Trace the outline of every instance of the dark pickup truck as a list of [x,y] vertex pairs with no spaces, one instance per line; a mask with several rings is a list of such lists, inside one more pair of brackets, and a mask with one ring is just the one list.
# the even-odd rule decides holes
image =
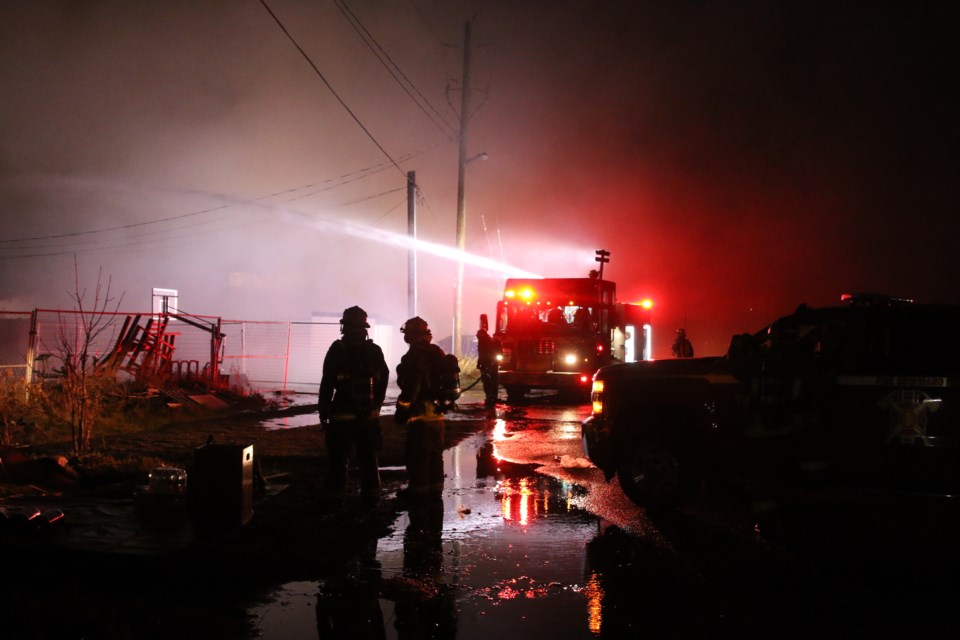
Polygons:
[[583,449],[590,460],[604,471],[608,481],[616,475],[625,494],[636,504],[650,508],[672,508],[690,500],[706,482],[744,486],[755,499],[766,499],[796,485],[880,491],[950,494],[960,491],[960,305],[929,305],[876,295],[853,295],[838,307],[810,308],[805,305],[754,334],[735,335],[724,356],[617,364],[601,368],[593,377],[593,414],[582,423]]

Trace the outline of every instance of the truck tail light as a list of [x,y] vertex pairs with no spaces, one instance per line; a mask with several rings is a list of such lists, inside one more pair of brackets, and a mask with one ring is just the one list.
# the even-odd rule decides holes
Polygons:
[[594,380],[592,385],[591,396],[593,414],[598,415],[603,413],[603,397],[604,384],[602,380]]

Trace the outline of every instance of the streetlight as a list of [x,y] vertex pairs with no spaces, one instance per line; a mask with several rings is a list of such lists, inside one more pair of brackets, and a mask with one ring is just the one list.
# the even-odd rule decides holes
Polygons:
[[452,353],[459,359],[462,354],[462,297],[464,265],[466,222],[465,193],[465,174],[467,164],[475,160],[485,160],[489,157],[486,152],[482,152],[470,158],[466,158],[465,147],[461,144],[459,157],[458,180],[456,242],[458,251],[458,265],[455,298],[454,321],[452,336]]

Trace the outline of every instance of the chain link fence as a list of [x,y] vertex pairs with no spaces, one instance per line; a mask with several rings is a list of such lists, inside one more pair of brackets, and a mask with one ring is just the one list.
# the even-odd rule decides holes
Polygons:
[[[171,343],[169,370],[172,376],[209,376],[212,367],[216,367],[222,383],[260,393],[283,391],[315,393],[321,380],[323,359],[331,343],[339,337],[339,316],[316,318],[310,322],[285,322],[225,320],[216,317],[182,316],[171,314],[162,333]],[[133,325],[141,326],[145,336],[151,321],[158,324],[160,317],[149,313],[95,313],[72,310],[38,310],[30,312],[0,311],[0,370],[29,379],[54,378],[63,367],[63,354],[83,345],[91,322],[97,322],[99,331],[89,339],[87,346],[90,355],[101,361],[123,347],[118,342]],[[395,328],[376,324],[370,331],[371,337],[383,348],[389,363],[395,363],[400,357],[392,353],[400,341],[394,338]],[[222,337],[218,340],[213,339],[218,332]]]
[[0,374],[7,375],[12,375],[22,379],[26,377],[27,367],[26,357],[28,345],[32,314],[28,312],[12,312],[0,311]]

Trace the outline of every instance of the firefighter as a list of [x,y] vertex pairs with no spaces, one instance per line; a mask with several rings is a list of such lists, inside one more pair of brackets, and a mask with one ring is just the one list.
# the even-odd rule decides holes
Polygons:
[[566,322],[563,310],[559,307],[554,307],[548,312],[547,319],[548,324],[555,326],[565,326]]
[[348,469],[347,463],[352,447],[360,470],[361,500],[365,506],[374,506],[380,500],[381,486],[378,468],[378,455],[382,442],[379,414],[387,389],[389,370],[381,348],[367,337],[367,313],[357,305],[344,310],[340,323],[342,337],[331,344],[325,356],[318,400],[319,415],[324,431],[329,464],[326,486],[331,501],[342,502],[346,488]]
[[426,321],[419,317],[412,317],[400,328],[409,347],[397,367],[397,383],[400,389],[395,418],[397,423],[406,425],[405,458],[409,481],[408,487],[397,493],[399,497],[421,501],[441,494],[444,481],[442,454],[444,446],[444,429],[443,412],[448,406],[452,394],[459,396],[459,378],[454,392],[444,383],[445,365],[453,356],[447,356],[439,346],[432,344],[432,334]]
[[590,333],[593,328],[592,316],[588,308],[580,306],[575,312],[571,325],[581,332],[586,333]]
[[685,329],[681,328],[676,331],[676,338],[671,348],[674,357],[681,358],[692,358],[694,355],[694,351],[692,345],[688,339],[687,340]]
[[499,368],[498,357],[502,352],[502,347],[500,341],[490,336],[485,322],[483,322],[480,329],[476,332],[478,351],[477,367],[480,372],[480,376],[485,396],[485,406],[494,406],[498,400],[499,382]]

